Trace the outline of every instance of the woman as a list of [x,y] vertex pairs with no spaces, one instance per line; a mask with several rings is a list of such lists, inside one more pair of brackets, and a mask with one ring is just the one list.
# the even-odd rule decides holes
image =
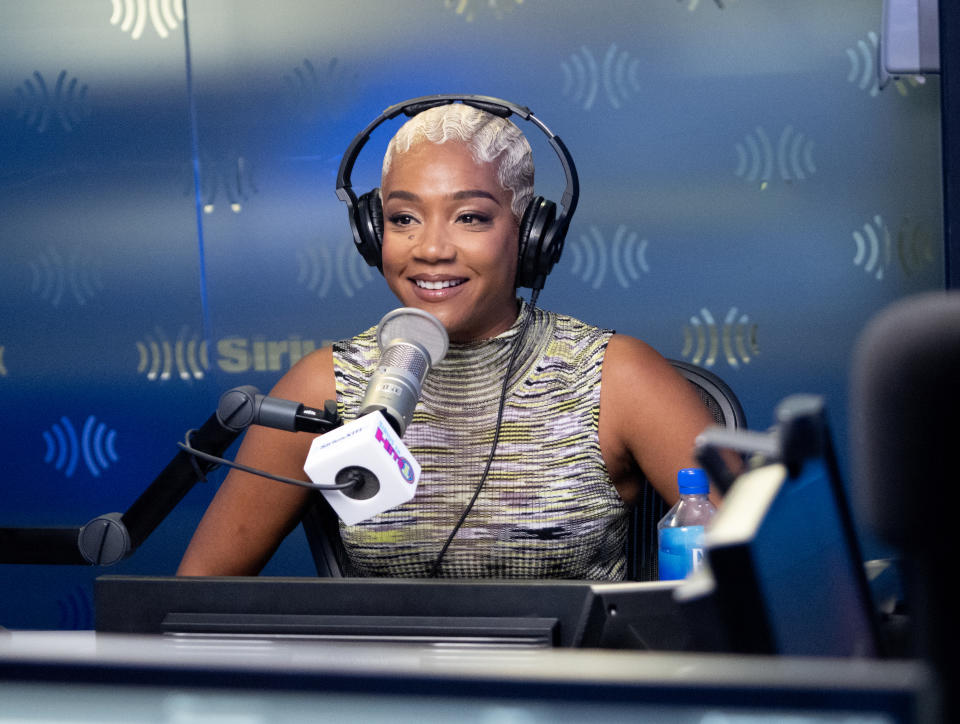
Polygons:
[[[390,143],[383,165],[382,186],[382,274],[402,305],[425,309],[443,322],[452,343],[447,357],[431,370],[404,440],[424,471],[414,500],[354,526],[340,526],[352,575],[562,578],[617,580],[624,578],[627,511],[646,477],[668,502],[677,499],[676,470],[692,465],[693,439],[712,421],[690,386],[663,358],[643,342],[519,303],[516,292],[518,240],[522,214],[533,194],[533,165],[529,144],[514,123],[468,105],[450,104],[423,111],[405,124]],[[311,491],[231,471],[197,529],[178,572],[182,575],[247,575],[257,573],[302,516]],[[354,418],[379,354],[372,329],[300,360],[276,385],[270,395],[319,407],[334,398],[345,420]],[[299,480],[312,436],[251,427],[236,461]]]

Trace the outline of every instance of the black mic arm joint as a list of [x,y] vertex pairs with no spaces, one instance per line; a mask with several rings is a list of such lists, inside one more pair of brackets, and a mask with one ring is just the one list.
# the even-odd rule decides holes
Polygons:
[[253,386],[245,385],[229,390],[221,396],[216,414],[219,421],[225,428],[239,432],[252,425],[256,425],[294,432],[325,433],[341,425],[343,421],[337,413],[335,401],[326,400],[323,408],[313,408],[298,402],[263,395]]
[[336,402],[332,400],[325,400],[323,409],[312,408],[301,404],[295,415],[295,430],[322,434],[342,425],[343,421],[337,412]]

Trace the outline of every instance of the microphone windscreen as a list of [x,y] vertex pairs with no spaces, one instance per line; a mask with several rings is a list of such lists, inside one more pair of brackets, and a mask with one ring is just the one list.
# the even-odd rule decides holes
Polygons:
[[429,313],[415,308],[403,307],[390,312],[381,319],[377,329],[377,341],[382,352],[387,349],[396,341],[410,341],[418,343],[429,355],[429,365],[434,366],[443,359],[448,349],[448,334],[440,321]]

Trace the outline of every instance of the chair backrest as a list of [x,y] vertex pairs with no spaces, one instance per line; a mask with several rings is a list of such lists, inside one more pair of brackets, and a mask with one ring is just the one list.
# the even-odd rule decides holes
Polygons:
[[339,523],[336,514],[321,494],[318,492],[313,494],[314,502],[310,504],[301,521],[319,577],[344,577],[343,571],[345,558],[339,532]]
[[[649,483],[645,483],[632,514],[627,546],[628,580],[656,580],[658,576],[657,563],[657,524],[667,510],[665,503]],[[337,517],[321,495],[315,494],[316,502],[310,506],[302,522],[319,577],[343,577],[344,557],[339,535]],[[734,428],[746,427],[745,417],[739,401],[729,386],[715,374],[696,365],[676,360],[668,361],[693,385],[704,404],[710,411],[716,424]]]
[[[666,503],[649,483],[645,482],[631,515],[627,544],[627,579],[645,581],[658,579],[658,550],[657,525],[668,510]],[[746,428],[746,421],[742,406],[730,387],[713,372],[693,364],[677,360],[669,360],[676,370],[693,385],[701,400],[710,412],[716,424],[732,428]]]

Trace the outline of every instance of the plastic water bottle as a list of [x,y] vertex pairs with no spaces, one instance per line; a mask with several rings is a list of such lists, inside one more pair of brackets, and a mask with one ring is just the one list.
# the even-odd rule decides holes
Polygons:
[[701,566],[703,557],[702,541],[705,528],[717,510],[708,498],[709,484],[705,471],[699,468],[686,468],[678,471],[678,483],[680,499],[658,523],[659,561],[659,580],[681,580]]

